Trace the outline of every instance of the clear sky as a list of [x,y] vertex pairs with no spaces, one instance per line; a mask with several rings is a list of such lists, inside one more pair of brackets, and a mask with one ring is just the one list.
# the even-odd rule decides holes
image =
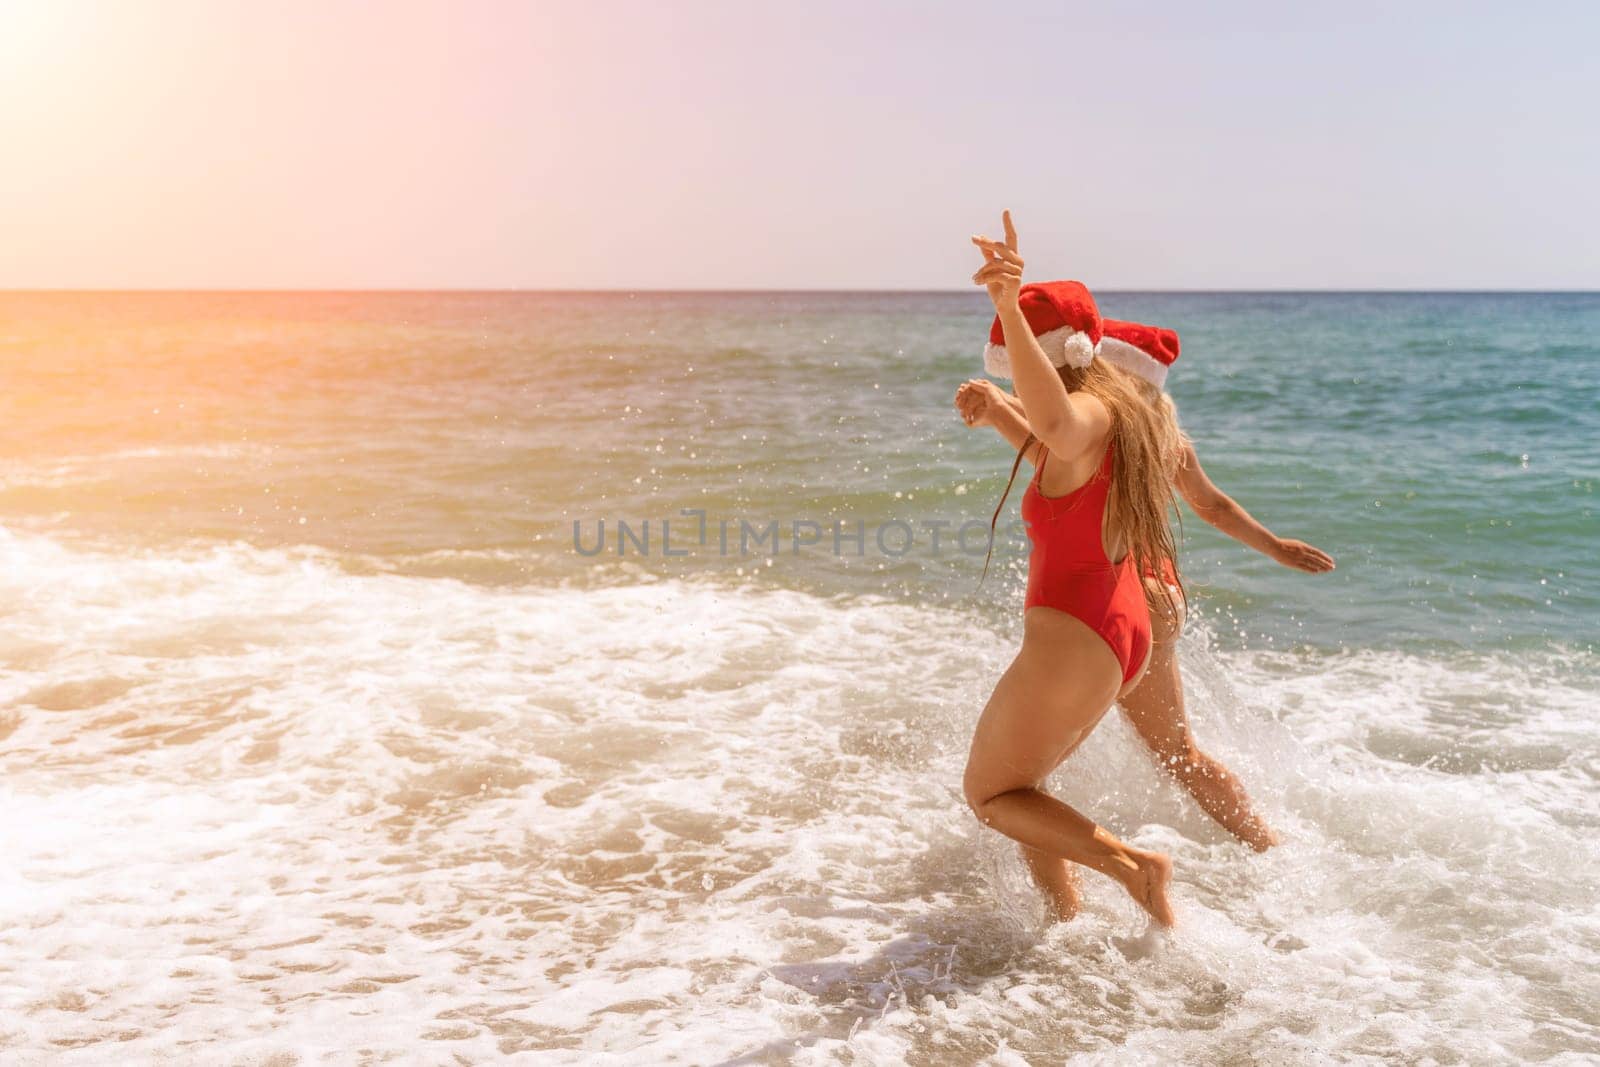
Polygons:
[[976,264],[966,237],[1013,209],[1031,276],[1075,276],[1105,288],[1600,288],[1599,3],[1194,3],[666,2],[235,2],[0,0],[0,287],[956,288]]

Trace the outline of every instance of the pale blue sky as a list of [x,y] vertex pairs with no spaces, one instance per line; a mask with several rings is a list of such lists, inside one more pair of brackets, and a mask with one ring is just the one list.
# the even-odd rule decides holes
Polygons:
[[1600,122],[1600,4],[1296,4],[664,3],[67,3],[0,1],[0,136],[9,145],[0,175],[0,287],[196,287],[954,288],[964,285],[975,261],[965,237],[1013,209],[1032,276],[1076,276],[1104,288],[1600,288]]

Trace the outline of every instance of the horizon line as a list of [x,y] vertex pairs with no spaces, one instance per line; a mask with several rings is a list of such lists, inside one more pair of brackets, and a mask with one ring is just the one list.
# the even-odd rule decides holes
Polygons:
[[[619,295],[630,294],[675,295],[770,295],[793,294],[837,295],[984,295],[972,288],[828,288],[822,287],[694,288],[652,287],[252,287],[173,287],[0,287],[0,294],[16,295],[53,294],[462,294]],[[1110,286],[1095,288],[1097,292],[1128,294],[1179,295],[1261,294],[1278,295],[1432,295],[1598,295],[1600,288],[1549,288],[1527,287],[1504,288],[1320,287],[1249,288],[1245,287],[1205,288],[1193,287],[1159,288]]]

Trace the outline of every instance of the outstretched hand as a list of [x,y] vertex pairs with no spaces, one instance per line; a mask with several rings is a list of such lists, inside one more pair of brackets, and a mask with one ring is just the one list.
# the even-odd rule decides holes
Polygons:
[[997,311],[1016,306],[1021,285],[1024,262],[1017,250],[1017,234],[1008,210],[1002,216],[1005,238],[1003,242],[998,242],[981,235],[974,235],[971,239],[984,256],[984,264],[973,276],[974,283],[984,285]]
[[1003,400],[999,395],[999,387],[986,379],[972,379],[962,384],[958,389],[955,399],[955,405],[967,426],[976,427],[992,424],[993,417]]
[[1302,541],[1281,538],[1272,554],[1273,558],[1282,565],[1309,573],[1322,573],[1335,569],[1335,562],[1331,556],[1319,549]]

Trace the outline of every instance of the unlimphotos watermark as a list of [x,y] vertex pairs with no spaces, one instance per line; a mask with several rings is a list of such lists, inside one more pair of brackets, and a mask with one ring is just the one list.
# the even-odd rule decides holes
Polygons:
[[[871,553],[897,559],[922,550],[935,557],[950,553],[982,557],[991,550],[991,524],[975,517],[957,521],[940,518],[819,521],[813,518],[774,518],[753,522],[747,518],[713,518],[705,509],[683,509],[676,518],[594,519],[586,532],[583,520],[573,520],[573,550],[583,557],[596,557],[609,552],[622,556],[678,558],[713,552],[723,558],[777,557],[787,550],[793,556],[812,551],[863,557]],[[1015,520],[996,526],[994,549],[1027,548],[1025,529],[1021,521]]]

